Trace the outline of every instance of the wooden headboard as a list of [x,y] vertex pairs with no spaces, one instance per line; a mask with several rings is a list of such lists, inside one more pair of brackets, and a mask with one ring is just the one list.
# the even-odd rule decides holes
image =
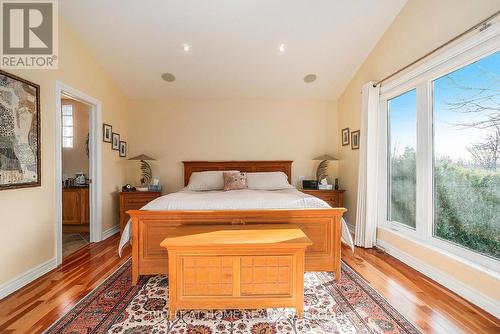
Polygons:
[[184,185],[187,186],[190,177],[193,172],[209,171],[218,170],[222,171],[227,170],[238,170],[244,172],[271,172],[280,171],[285,173],[288,177],[289,182],[291,182],[291,166],[293,161],[283,160],[277,160],[273,161],[183,161],[184,167]]

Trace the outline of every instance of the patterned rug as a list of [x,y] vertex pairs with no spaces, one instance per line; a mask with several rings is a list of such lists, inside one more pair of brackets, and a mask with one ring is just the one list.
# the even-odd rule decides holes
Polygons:
[[330,333],[420,333],[420,331],[407,320],[350,268],[342,263],[342,281],[336,284],[331,273],[313,272],[305,273],[305,294],[304,319],[296,319],[293,309],[235,310],[213,311],[190,311],[180,312],[174,321],[168,320],[168,280],[166,276],[161,275],[142,278],[137,286],[131,287],[131,267],[130,260],[125,264],[45,332],[50,334],[57,333],[87,334],[92,333],[125,333],[129,334],[142,333],[169,334],[227,334]]

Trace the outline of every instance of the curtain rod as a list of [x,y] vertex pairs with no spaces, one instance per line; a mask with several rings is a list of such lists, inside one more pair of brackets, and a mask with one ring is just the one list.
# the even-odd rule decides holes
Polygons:
[[467,34],[479,28],[481,31],[487,28],[491,25],[489,22],[490,21],[500,14],[499,10],[492,15],[483,20],[470,28],[437,47],[409,64],[389,75],[380,80],[373,84],[373,88],[381,84],[385,81],[395,76],[400,73],[419,62],[432,54],[454,42],[462,37]]

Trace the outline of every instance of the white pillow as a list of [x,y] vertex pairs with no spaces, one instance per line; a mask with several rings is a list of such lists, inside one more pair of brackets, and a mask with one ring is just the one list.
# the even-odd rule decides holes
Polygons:
[[289,184],[288,179],[286,174],[282,172],[258,172],[254,173],[247,173],[247,179],[248,189],[259,190],[276,190],[294,188],[293,186]]
[[224,184],[223,171],[206,171],[202,172],[194,172],[191,174],[187,188],[192,191],[201,191],[220,190],[224,190]]

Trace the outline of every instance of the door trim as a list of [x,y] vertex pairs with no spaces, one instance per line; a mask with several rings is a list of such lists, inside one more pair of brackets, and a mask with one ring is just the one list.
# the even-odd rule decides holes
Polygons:
[[62,264],[62,140],[61,119],[62,115],[61,106],[61,99],[63,94],[85,103],[91,106],[89,125],[89,175],[92,181],[89,188],[90,194],[90,220],[89,224],[90,232],[90,242],[97,242],[102,240],[102,186],[101,182],[102,168],[102,133],[101,129],[102,125],[102,102],[60,81],[56,81],[55,88],[55,107],[56,105],[55,118],[55,241],[55,249],[57,265]]

